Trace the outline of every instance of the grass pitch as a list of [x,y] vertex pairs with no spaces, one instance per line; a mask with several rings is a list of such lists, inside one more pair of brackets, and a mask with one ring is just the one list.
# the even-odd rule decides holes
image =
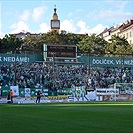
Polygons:
[[133,103],[131,102],[91,102],[87,103],[56,103],[34,104],[24,104],[20,105],[14,104],[0,104],[0,133],[132,133],[133,131]]

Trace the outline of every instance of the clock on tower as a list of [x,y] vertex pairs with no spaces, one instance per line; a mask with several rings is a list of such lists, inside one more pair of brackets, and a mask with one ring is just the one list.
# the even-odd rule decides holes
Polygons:
[[51,29],[60,29],[60,21],[58,20],[51,20]]

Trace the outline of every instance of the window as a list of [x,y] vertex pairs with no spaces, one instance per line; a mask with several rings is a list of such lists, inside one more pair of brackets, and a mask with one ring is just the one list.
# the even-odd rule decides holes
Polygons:
[[130,38],[131,36],[131,30],[130,32]]
[[126,38],[128,38],[128,33],[126,33]]

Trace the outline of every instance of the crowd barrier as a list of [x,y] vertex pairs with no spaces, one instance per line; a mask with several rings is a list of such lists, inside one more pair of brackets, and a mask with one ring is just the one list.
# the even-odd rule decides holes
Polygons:
[[121,93],[120,89],[108,88],[96,88],[96,90],[86,92],[85,86],[74,86],[71,88],[60,88],[59,90],[52,92],[50,89],[46,88],[20,88],[17,86],[10,86],[6,87],[1,87],[0,96],[1,96],[0,103],[8,103],[7,98],[8,92],[11,88],[14,93],[14,97],[13,99],[14,103],[35,103],[36,99],[37,91],[40,90],[41,92],[41,103],[54,102],[79,102],[96,101],[110,101],[115,100],[113,101],[120,100],[133,100],[133,89],[127,91],[126,89],[125,92],[126,93]]

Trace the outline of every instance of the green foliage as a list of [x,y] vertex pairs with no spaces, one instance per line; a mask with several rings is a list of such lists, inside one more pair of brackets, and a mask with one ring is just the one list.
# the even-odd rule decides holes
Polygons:
[[0,40],[0,50],[6,50],[6,53],[9,52],[11,53],[17,49],[21,49],[21,51],[26,51],[34,53],[41,52],[42,54],[43,50],[43,45],[44,43],[49,44],[73,45],[77,45],[78,54],[79,53],[81,53],[85,55],[89,55],[87,54],[89,53],[93,55],[99,55],[107,53],[107,55],[111,55],[128,54],[132,54],[133,52],[133,48],[127,41],[124,37],[120,37],[115,35],[113,35],[109,41],[110,42],[107,42],[102,38],[99,37],[94,34],[90,35],[90,36],[81,34],[67,33],[67,32],[63,30],[59,33],[56,31],[50,31],[45,34],[37,35],[39,34],[37,34],[33,36],[26,36],[24,40],[17,38],[14,37],[14,35],[5,35],[5,37],[4,38]]
[[36,53],[44,51],[43,50],[44,38],[43,40],[42,36],[27,36],[24,41],[23,45],[21,47],[22,52],[23,51],[27,51],[32,53]]
[[95,55],[99,55],[103,53],[104,53],[104,48],[107,43],[105,40],[101,38],[96,36],[96,34],[92,34],[92,35],[84,37],[82,40],[82,41],[79,42],[78,46],[81,52],[86,53],[90,52],[91,54]]
[[6,34],[4,38],[1,40],[1,45],[0,46],[1,50],[0,48],[1,51],[11,52],[17,50],[15,49],[19,49],[23,42],[22,39],[18,38],[15,38],[14,35],[10,34],[8,35]]
[[105,47],[105,52],[111,54],[117,55],[124,54],[132,54],[133,52],[133,50],[131,46],[127,41],[125,37],[121,37],[114,35],[113,35],[106,46]]
[[45,34],[38,36],[27,36],[25,39],[23,44],[21,48],[24,50],[26,50],[30,49],[32,51],[38,50],[43,51],[43,45],[44,43],[49,44],[59,44],[64,45],[62,44],[67,45],[75,45],[80,41],[81,41],[83,37],[81,35],[77,35],[72,33],[68,33],[65,31],[61,31],[60,35],[58,32],[54,31],[50,31]]

